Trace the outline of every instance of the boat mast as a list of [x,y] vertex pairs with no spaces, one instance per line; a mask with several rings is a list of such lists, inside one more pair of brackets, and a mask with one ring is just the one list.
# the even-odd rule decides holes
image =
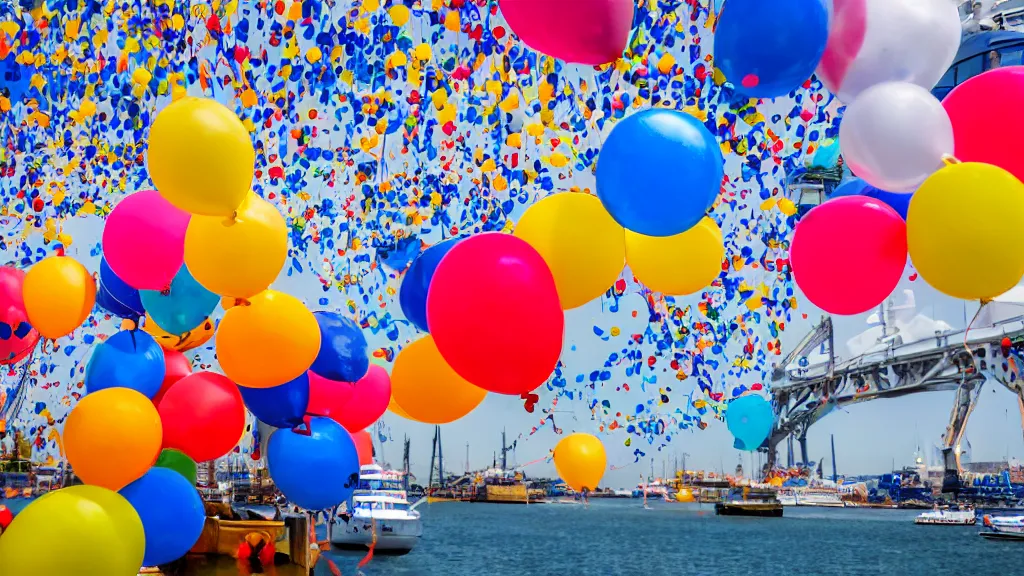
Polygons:
[[445,487],[445,478],[443,470],[443,454],[440,429],[439,425],[434,428],[436,428],[438,459],[438,472],[440,484],[442,488]]
[[502,436],[502,447],[501,451],[502,455],[502,465],[501,467],[502,471],[507,470],[507,455],[506,432],[503,427]]
[[470,445],[468,441],[466,444],[466,449],[465,470],[465,474],[468,475],[470,471],[469,459],[470,449]]
[[403,485],[405,490],[408,491],[410,483],[409,477],[410,469],[410,448],[411,444],[408,435],[405,435],[404,439],[403,462]]
[[834,440],[834,435],[830,435],[831,443],[832,468],[832,479],[833,483],[837,482],[837,474],[835,453]]

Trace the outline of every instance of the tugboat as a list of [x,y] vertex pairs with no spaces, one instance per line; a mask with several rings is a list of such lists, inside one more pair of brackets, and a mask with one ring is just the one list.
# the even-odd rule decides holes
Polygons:
[[923,513],[916,517],[914,521],[915,524],[924,525],[961,526],[972,526],[976,524],[976,517],[974,509],[970,506],[957,510],[953,510],[948,507],[940,507],[936,504],[931,511]]
[[715,504],[716,515],[771,517],[783,517],[783,507],[772,490],[743,487],[731,489],[724,501]]

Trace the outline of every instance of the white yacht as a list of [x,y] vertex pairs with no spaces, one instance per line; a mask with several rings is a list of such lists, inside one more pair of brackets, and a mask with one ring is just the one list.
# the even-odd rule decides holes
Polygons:
[[839,507],[846,506],[838,489],[825,487],[785,487],[777,489],[776,494],[779,501],[783,506]]
[[404,486],[403,473],[395,471],[386,471],[376,464],[361,466],[359,483],[344,511],[339,513],[332,526],[331,543],[343,548],[366,549],[372,547],[376,552],[402,554],[410,552],[422,537],[422,527],[419,513],[414,509],[418,503],[410,505]]
[[1018,541],[1024,540],[1024,516],[1001,516],[993,517],[987,514],[983,518],[983,526],[989,530],[981,531],[980,536],[991,539],[1017,540]]
[[973,526],[976,522],[976,517],[974,509],[969,507],[964,509],[952,510],[947,507],[940,508],[936,505],[932,510],[921,514],[914,519],[915,524],[928,525],[967,526]]

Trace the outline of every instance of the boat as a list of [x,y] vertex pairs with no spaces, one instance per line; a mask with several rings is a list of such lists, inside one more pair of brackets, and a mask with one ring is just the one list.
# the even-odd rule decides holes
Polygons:
[[994,517],[986,514],[982,519],[983,526],[988,529],[979,533],[980,536],[990,539],[1024,541],[1024,516],[1012,516]]
[[782,487],[776,490],[776,497],[783,506],[831,507],[840,508],[846,506],[838,489],[826,487]]
[[715,510],[718,515],[769,517],[783,517],[783,506],[777,498],[774,491],[765,489],[753,489],[749,487],[733,488],[723,501],[715,504]]
[[940,508],[936,505],[933,510],[920,514],[914,519],[914,524],[925,525],[960,526],[972,526],[976,524],[976,516],[973,508],[967,507],[968,508],[954,510],[947,507]]
[[354,549],[372,548],[375,552],[406,554],[414,548],[422,536],[422,526],[419,512],[415,511],[416,504],[410,505],[404,485],[404,474],[396,471],[386,471],[377,464],[368,464],[361,467],[359,483],[344,511],[335,518],[330,537],[331,543],[341,548]]

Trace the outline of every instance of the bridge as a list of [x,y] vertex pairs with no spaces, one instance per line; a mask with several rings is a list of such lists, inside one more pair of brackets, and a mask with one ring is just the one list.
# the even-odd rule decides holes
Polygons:
[[774,466],[778,445],[792,435],[798,440],[803,463],[808,461],[806,438],[809,427],[836,409],[881,398],[892,398],[928,391],[955,391],[949,422],[943,438],[944,478],[942,491],[957,491],[961,472],[959,443],[984,385],[1001,385],[1016,393],[1024,424],[1024,389],[1021,378],[1024,365],[1024,289],[1018,294],[1008,295],[1006,299],[988,304],[981,310],[970,330],[939,329],[928,337],[920,338],[922,322],[935,323],[920,316],[901,326],[890,317],[903,306],[880,311],[881,328],[865,334],[875,337],[864,352],[845,361],[836,355],[832,319],[826,316],[793,350],[774,371],[772,388],[775,425],[762,450],[767,450],[769,466]]

